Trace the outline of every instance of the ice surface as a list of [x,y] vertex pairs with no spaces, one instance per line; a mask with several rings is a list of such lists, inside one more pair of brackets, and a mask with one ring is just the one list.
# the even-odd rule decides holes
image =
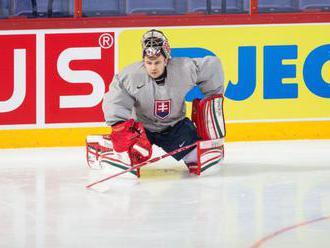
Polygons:
[[239,142],[226,144],[225,160],[218,170],[200,177],[188,175],[183,163],[177,163],[171,158],[144,168],[140,179],[116,178],[102,185],[101,190],[86,190],[85,185],[107,174],[107,171],[91,171],[86,165],[84,148],[5,149],[0,151],[0,247],[110,247],[159,248],[166,247],[195,248],[224,247],[330,247],[330,141],[326,140],[302,141],[258,142]]

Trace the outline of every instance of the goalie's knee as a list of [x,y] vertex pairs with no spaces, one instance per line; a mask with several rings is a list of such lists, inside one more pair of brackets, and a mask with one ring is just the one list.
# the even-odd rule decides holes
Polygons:
[[198,135],[204,140],[224,138],[226,130],[225,129],[225,123],[223,111],[223,96],[219,94],[205,98],[201,100],[197,99],[193,101],[192,115],[192,119],[196,126]]

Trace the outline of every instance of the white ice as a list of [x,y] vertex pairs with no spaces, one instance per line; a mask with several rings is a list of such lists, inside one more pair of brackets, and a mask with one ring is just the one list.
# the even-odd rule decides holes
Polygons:
[[144,168],[140,179],[115,178],[104,184],[102,191],[86,190],[85,185],[105,175],[105,171],[91,171],[86,165],[84,148],[0,149],[0,247],[35,247],[39,248],[66,247],[106,247],[163,248],[264,247],[300,247],[330,247],[330,140],[305,141],[253,142],[226,143],[225,161],[214,172],[207,176],[189,176],[183,164],[170,159]]

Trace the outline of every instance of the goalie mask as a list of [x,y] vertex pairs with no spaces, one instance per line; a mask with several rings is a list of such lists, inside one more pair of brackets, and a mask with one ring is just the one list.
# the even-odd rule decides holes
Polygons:
[[148,57],[156,57],[160,55],[161,54],[167,59],[171,58],[170,53],[170,47],[167,39],[163,32],[160,31],[155,29],[153,29],[148,31],[143,35],[141,43],[142,43],[143,55],[143,57],[147,56]]

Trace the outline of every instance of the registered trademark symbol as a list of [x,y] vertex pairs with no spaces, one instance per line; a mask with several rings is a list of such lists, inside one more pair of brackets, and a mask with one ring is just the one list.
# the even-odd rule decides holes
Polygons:
[[107,33],[102,34],[99,38],[99,43],[100,47],[105,48],[103,49],[108,49],[112,47],[114,42],[114,40],[111,34]]

